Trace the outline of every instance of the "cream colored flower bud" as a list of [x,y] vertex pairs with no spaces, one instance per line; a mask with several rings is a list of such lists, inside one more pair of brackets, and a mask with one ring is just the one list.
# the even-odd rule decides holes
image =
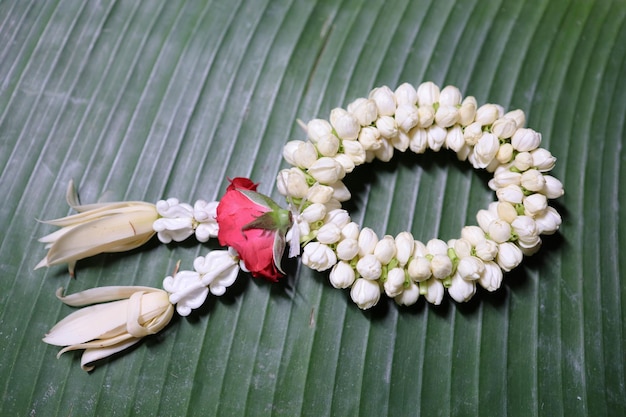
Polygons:
[[527,190],[537,192],[542,191],[546,183],[544,175],[540,172],[534,169],[530,169],[522,174],[520,181],[522,187]]
[[551,170],[555,167],[556,159],[547,149],[542,148],[538,148],[530,152],[532,159],[532,166],[536,169],[541,172],[546,172]]
[[359,278],[353,283],[350,293],[351,298],[357,305],[360,309],[368,309],[376,305],[380,298],[381,291],[379,284],[375,281]]
[[308,201],[314,203],[325,204],[329,202],[332,198],[334,191],[333,187],[317,183],[310,187],[305,197]]
[[516,155],[514,160],[513,165],[519,171],[523,172],[531,168],[533,164],[533,160],[531,154],[528,152],[521,152]]
[[312,142],[294,141],[289,141],[283,150],[283,155],[289,164],[302,168],[307,168],[313,164],[317,159],[317,152],[315,147]]
[[310,224],[317,222],[321,220],[325,217],[326,213],[326,208],[323,204],[319,203],[314,203],[305,208],[300,215],[303,220]]
[[555,233],[559,228],[562,222],[561,216],[559,214],[553,207],[547,207],[546,211],[539,216],[535,217],[535,220],[538,234],[542,234],[549,235]]
[[376,104],[373,100],[369,99],[361,98],[357,98],[354,102],[347,106],[347,111],[353,114],[356,118],[358,122],[361,126],[369,126],[376,120],[378,116],[378,112]]
[[410,105],[415,106],[417,102],[417,93],[415,88],[411,84],[407,83],[403,83],[396,89],[394,93],[398,107],[402,105]]
[[465,144],[465,140],[464,140],[462,128],[458,125],[457,125],[447,130],[447,135],[445,141],[445,146],[457,153]]
[[424,289],[427,293],[423,295],[429,303],[436,305],[440,305],[445,291],[443,285],[441,281],[434,278],[432,278],[420,284],[420,289]]
[[322,119],[313,119],[307,123],[307,135],[310,140],[315,144],[321,137],[332,133],[332,128],[331,124],[327,121]]
[[302,259],[303,264],[317,271],[324,271],[332,267],[338,262],[334,251],[327,246],[319,242],[311,242],[304,246],[301,259]]
[[341,202],[340,202],[333,198],[332,198],[326,203],[324,203],[327,209],[327,212],[329,212],[333,210],[340,209],[342,208]]
[[524,127],[526,122],[526,118],[524,113],[521,109],[518,109],[507,112],[503,117],[506,118],[511,119],[515,121],[517,128],[519,129]]
[[360,231],[360,226],[355,222],[351,221],[351,222],[345,225],[342,229],[342,235],[343,239],[351,239],[358,240]]
[[540,190],[547,198],[551,199],[555,199],[562,196],[564,193],[563,185],[559,180],[552,176],[548,175],[543,176],[545,183],[541,190]]
[[486,238],[484,230],[477,226],[464,226],[461,231],[461,237],[466,240],[470,242],[474,246],[475,246],[484,241]]
[[358,237],[359,247],[359,255],[364,256],[368,254],[373,254],[374,250],[379,239],[376,234],[372,229],[365,227],[361,231]]
[[426,246],[426,250],[428,254],[435,255],[447,255],[448,250],[448,246],[446,242],[440,239],[432,239],[427,242]]
[[409,133],[409,149],[413,152],[417,154],[423,153],[426,151],[428,144],[428,135],[426,130],[422,128],[413,128]]
[[[321,137],[316,144],[317,151],[323,156],[332,157],[336,155],[339,149],[340,143],[339,139],[334,135],[330,134]],[[311,166],[317,159],[317,153],[314,149],[309,155],[307,162],[312,159],[313,159],[308,166],[303,168],[307,168]]]
[[327,214],[324,220],[325,223],[332,223],[336,225],[341,229],[350,223],[351,219],[348,212],[344,209],[335,209],[327,211]]
[[383,138],[392,139],[398,135],[398,128],[396,122],[394,118],[390,116],[380,116],[375,123],[378,130],[380,134]]
[[360,126],[356,117],[352,114],[341,108],[336,108],[331,111],[330,118],[330,122],[336,133],[341,139],[348,140],[356,140],[359,134]]
[[365,149],[359,141],[343,141],[343,150],[344,154],[348,156],[353,162],[356,166],[360,165],[364,163],[366,158]]
[[496,120],[493,124],[491,128],[492,133],[496,135],[499,138],[507,139],[513,136],[517,129],[517,125],[514,119],[504,117]]
[[358,141],[362,146],[364,150],[378,150],[381,146],[381,136],[379,131],[374,127],[368,126],[362,128],[358,137]]
[[448,246],[452,247],[459,258],[467,257],[471,255],[472,249],[472,244],[467,239],[461,238],[459,239],[454,239],[448,242]]
[[416,106],[407,104],[402,104],[396,109],[395,118],[398,127],[405,132],[409,132],[413,127],[417,126],[419,119],[418,110]]
[[498,264],[503,270],[508,272],[518,266],[521,262],[523,258],[522,252],[518,246],[513,243],[509,242],[499,243],[498,254],[495,260]]
[[405,287],[402,292],[393,299],[399,305],[409,306],[415,304],[419,298],[420,292],[419,286],[411,282],[406,289]]
[[460,259],[460,260],[457,266],[457,273],[465,280],[473,281],[480,279],[483,274],[485,270],[485,266],[482,260],[474,256],[468,256]]
[[323,184],[329,185],[341,179],[345,176],[345,170],[338,162],[331,158],[327,157],[320,157],[306,172],[313,177],[317,181]]
[[478,105],[476,99],[472,96],[467,96],[463,101],[459,110],[458,121],[461,126],[467,126],[473,122],[475,118]]
[[391,142],[387,140],[381,140],[381,147],[375,151],[374,151],[376,158],[384,162],[388,162],[392,159],[394,152],[394,148]]
[[451,274],[452,270],[452,262],[447,255],[438,255],[433,256],[430,263],[432,275],[438,279],[442,279],[447,277]]
[[498,252],[498,248],[497,243],[490,239],[486,239],[475,245],[475,253],[477,257],[484,261],[491,261],[495,259]]
[[291,140],[293,141],[289,141],[284,145],[282,154],[284,159],[291,165],[296,166],[297,164],[293,158],[293,154],[299,145],[305,142],[298,140]]
[[511,227],[517,235],[520,242],[524,243],[524,246],[534,246],[539,243],[538,238],[539,240],[537,229],[535,221],[531,217],[523,215],[525,216],[519,216],[511,223]]
[[486,126],[491,125],[498,119],[499,115],[499,110],[497,106],[493,104],[485,104],[478,108],[475,118],[475,121],[482,126]]
[[338,201],[342,202],[347,201],[351,198],[351,195],[349,190],[342,181],[338,181],[331,185],[331,188],[333,188],[332,198],[337,200]]
[[537,148],[540,144],[542,139],[541,134],[531,129],[527,128],[522,128],[517,130],[514,134],[511,139],[511,144],[517,151],[522,152],[527,151],[531,151]]
[[445,142],[447,135],[447,130],[437,125],[434,125],[427,129],[427,136],[428,144],[429,148],[436,152],[439,151]]
[[350,287],[354,283],[356,276],[354,269],[353,269],[348,262],[340,261],[333,267],[329,275],[330,284],[334,287],[340,289],[344,289]]
[[417,102],[419,106],[431,106],[435,103],[438,103],[440,98],[440,89],[435,83],[428,81],[430,82],[425,82],[419,85],[417,89]]
[[514,149],[510,143],[506,143],[501,145],[496,156],[496,158],[500,164],[506,164],[510,162],[512,160],[513,156]]
[[462,101],[462,95],[459,89],[454,86],[448,85],[441,90],[439,100],[439,104],[442,106],[453,106],[455,107],[460,105]]
[[515,185],[511,184],[497,190],[496,194],[499,201],[504,201],[509,202],[513,204],[517,204],[522,203],[524,194],[520,186]]
[[337,255],[338,259],[345,261],[349,261],[353,259],[358,253],[359,248],[357,240],[353,239],[344,239],[338,243],[336,250]]
[[379,116],[394,116],[396,109],[396,100],[395,96],[391,90],[386,86],[382,86],[384,87],[376,88],[370,92],[369,98],[375,101],[378,111]]
[[[356,166],[354,162],[348,155],[341,153],[336,155],[333,158],[343,169],[346,174],[351,173],[354,169]],[[344,141],[344,143],[349,143],[354,142],[356,141]]]
[[397,296],[402,293],[404,289],[405,279],[405,274],[404,269],[400,268],[392,268],[388,273],[387,278],[383,286],[385,292],[388,296],[392,298]]
[[477,168],[486,168],[491,162],[495,157],[498,151],[499,147],[499,142],[497,138],[494,134],[488,133],[484,133],[477,143],[473,150],[474,162],[474,166]]
[[416,240],[414,242],[414,249],[413,256],[416,257],[420,256],[424,257],[428,255],[429,254],[428,250],[426,246],[423,242]]
[[435,123],[439,126],[443,128],[447,128],[452,126],[457,123],[458,119],[458,109],[454,106],[444,105],[440,105],[437,110],[435,114]]
[[396,254],[396,258],[400,266],[404,266],[409,260],[413,253],[415,244],[414,243],[414,239],[411,233],[407,232],[400,232],[395,238]]
[[430,262],[427,258],[420,256],[412,258],[407,267],[407,272],[409,276],[413,281],[418,282],[424,281],[431,277],[432,273],[430,267]]
[[[498,218],[497,212],[493,212],[489,210],[482,209],[477,212],[476,217],[478,224],[484,233],[488,233],[489,227],[493,221],[497,220]],[[483,238],[484,240],[484,235]]]
[[523,201],[524,208],[527,215],[532,217],[539,216],[547,209],[547,198],[544,194],[537,193],[525,197]]
[[471,299],[476,292],[475,283],[474,281],[468,281],[463,279],[457,271],[452,277],[448,291],[449,295],[458,303],[465,302]]
[[498,243],[502,243],[508,241],[511,237],[511,225],[505,221],[501,219],[497,219],[492,221],[488,229],[488,233],[491,239]]
[[492,292],[496,290],[500,287],[502,280],[503,276],[502,269],[494,262],[484,262],[485,270],[481,277],[479,278],[478,283],[484,288],[488,291]]
[[405,152],[408,148],[410,143],[410,139],[407,133],[402,130],[398,130],[398,135],[390,140],[393,147],[401,152]]
[[464,130],[464,136],[465,142],[469,145],[474,146],[479,140],[482,137],[483,133],[482,127],[480,123],[475,122],[466,126]]
[[325,223],[317,232],[316,239],[321,243],[330,245],[338,242],[341,236],[341,229],[336,225],[332,223]]
[[374,249],[374,256],[384,265],[388,264],[391,260],[391,259],[395,257],[396,253],[395,239],[391,235],[386,235],[380,240],[379,240]]
[[306,196],[309,190],[309,187],[306,180],[306,176],[302,170],[298,168],[292,168],[290,169],[284,169],[280,171],[277,177],[277,188],[282,195],[298,198],[302,198]]
[[489,185],[491,189],[496,190],[505,187],[509,185],[521,185],[521,173],[510,171],[508,168],[502,167],[496,170],[493,179],[489,181]]
[[382,265],[375,255],[371,254],[367,254],[358,260],[356,265],[356,269],[360,276],[366,279],[371,280],[375,280],[379,279],[382,273]]
[[516,208],[510,203],[506,202],[498,202],[496,206],[497,208],[497,216],[501,219],[509,223],[513,222],[518,215]]
[[418,108],[418,113],[419,119],[417,127],[423,128],[427,128],[431,126],[434,122],[435,118],[435,111],[432,105],[423,105]]

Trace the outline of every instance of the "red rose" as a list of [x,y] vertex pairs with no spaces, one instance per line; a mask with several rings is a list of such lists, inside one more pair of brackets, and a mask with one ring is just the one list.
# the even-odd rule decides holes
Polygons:
[[220,201],[217,207],[218,239],[221,246],[230,246],[238,252],[240,258],[254,277],[263,277],[275,283],[282,275],[279,264],[285,246],[284,234],[291,221],[287,210],[282,209],[267,197],[256,192],[257,185],[247,178],[234,178],[230,183],[225,194]]

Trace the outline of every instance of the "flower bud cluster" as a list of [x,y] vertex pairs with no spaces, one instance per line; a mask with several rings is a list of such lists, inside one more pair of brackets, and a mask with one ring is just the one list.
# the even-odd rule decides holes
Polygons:
[[[486,104],[479,107],[474,97],[463,98],[458,88],[450,86],[441,89],[430,81],[415,87],[404,83],[394,91],[385,86],[372,90],[367,98],[356,99],[344,109],[332,109],[329,120],[315,119],[306,124],[307,141],[293,140],[284,147],[283,156],[292,167],[281,171],[277,179],[278,189],[299,212],[294,216],[303,249],[302,262],[317,271],[330,270],[330,283],[337,288],[350,288],[351,297],[360,308],[370,308],[378,302],[382,293],[404,305],[414,304],[422,294],[430,303],[439,304],[446,288],[451,297],[458,302],[467,301],[475,294],[477,284],[491,292],[500,287],[503,274],[519,265],[523,256],[533,254],[541,244],[540,234],[553,234],[560,226],[561,218],[557,211],[548,205],[548,200],[560,197],[564,188],[557,179],[547,174],[555,166],[555,159],[547,149],[540,148],[541,134],[524,126],[526,119],[521,109],[507,112],[499,105]],[[357,226],[340,204],[351,197],[342,179],[357,166],[376,159],[389,162],[395,151],[422,153],[429,149],[437,151],[443,148],[456,152],[458,158],[495,174],[488,184],[496,193],[497,201],[477,214],[478,226],[465,226],[461,238],[445,242],[435,238],[424,245],[407,232],[380,238],[370,228]]]
[[186,239],[195,233],[196,239],[200,242],[207,242],[210,237],[216,237],[218,232],[218,225],[216,219],[216,210],[218,203],[217,201],[207,202],[203,200],[199,200],[192,206],[186,203],[181,203],[177,198],[170,198],[166,200],[161,200],[156,203],[156,210],[160,217],[153,223],[153,228],[157,233],[158,239],[163,243],[169,243],[172,241],[180,242]]

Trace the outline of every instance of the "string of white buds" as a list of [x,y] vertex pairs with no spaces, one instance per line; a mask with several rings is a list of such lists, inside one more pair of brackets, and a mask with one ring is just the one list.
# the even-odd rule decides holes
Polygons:
[[[400,304],[413,305],[422,294],[432,304],[441,304],[445,288],[454,300],[461,302],[468,300],[476,293],[476,283],[491,292],[500,287],[504,271],[510,271],[521,263],[523,256],[535,253],[541,245],[540,235],[553,234],[561,224],[561,216],[547,201],[563,195],[562,182],[547,174],[554,166],[556,160],[548,150],[540,148],[541,134],[525,127],[525,116],[522,110],[507,112],[499,105],[487,104],[478,107],[475,97],[463,98],[458,88],[450,86],[441,89],[430,81],[415,87],[404,83],[394,91],[384,86],[371,91],[368,98],[359,98],[343,109],[332,109],[329,120],[316,119],[306,123],[307,141],[296,140],[288,142],[283,149],[284,159],[293,167],[280,171],[276,185],[296,213],[294,217],[303,249],[302,262],[317,271],[330,270],[330,283],[337,288],[351,288],[351,297],[360,308],[366,309],[376,304],[383,292]],[[350,192],[342,181],[355,167],[375,159],[389,162],[396,150],[423,153],[428,149],[438,151],[443,148],[453,150],[460,160],[467,160],[475,168],[494,173],[488,187],[496,192],[497,200],[477,214],[478,226],[467,226],[462,229],[460,238],[447,241],[433,239],[425,244],[417,240],[408,232],[380,237],[372,230],[354,223],[340,204],[350,198]]]
[[153,223],[153,230],[157,232],[158,239],[163,243],[169,243],[173,241],[179,242],[183,241],[195,233],[196,239],[200,242],[206,242],[212,237],[216,237],[218,232],[218,225],[216,219],[216,209],[219,201],[207,202],[204,200],[197,200],[193,206],[186,203],[181,203],[177,198],[170,198],[166,200],[161,200],[156,203],[156,211],[160,217]]

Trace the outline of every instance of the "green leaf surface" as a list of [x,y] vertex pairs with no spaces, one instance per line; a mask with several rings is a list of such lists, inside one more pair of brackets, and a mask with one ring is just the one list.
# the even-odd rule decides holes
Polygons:
[[[192,1],[176,0],[130,1],[29,0],[0,2],[0,193],[5,201],[0,207],[0,416],[202,415],[423,416],[621,416],[626,415],[626,278],[626,218],[619,211],[626,206],[624,130],[626,99],[626,3],[617,0],[525,1],[494,0]],[[506,276],[502,289],[492,294],[483,291],[463,306],[447,300],[438,308],[420,300],[416,306],[402,309],[387,299],[371,311],[359,311],[345,291],[333,289],[324,273],[313,272],[292,259],[284,265],[288,275],[283,284],[270,284],[241,274],[235,286],[188,317],[175,319],[163,332],[100,364],[91,374],[80,370],[80,354],[70,352],[56,359],[57,349],[40,341],[46,332],[74,309],[60,303],[53,293],[60,286],[72,292],[103,285],[141,285],[159,287],[178,261],[189,270],[194,258],[217,246],[217,242],[160,245],[155,242],[129,253],[97,256],[77,263],[77,279],[70,279],[64,266],[32,270],[46,252],[37,239],[55,229],[36,221],[70,214],[64,199],[67,183],[74,178],[83,204],[100,200],[219,199],[231,177],[248,176],[260,184],[259,191],[281,201],[273,183],[283,164],[281,150],[288,140],[306,138],[295,121],[328,117],[331,109],[368,94],[373,87],[427,81],[458,86],[464,95],[526,112],[528,125],[543,134],[543,144],[559,159],[553,174],[563,182],[567,194],[556,202],[564,221],[559,233],[545,238],[541,251]],[[475,224],[475,213],[495,198],[486,185],[487,177],[445,152],[420,156],[404,155],[354,171],[347,182],[354,196],[348,206],[354,220],[384,235],[410,230],[418,240],[456,238],[464,224]]]

